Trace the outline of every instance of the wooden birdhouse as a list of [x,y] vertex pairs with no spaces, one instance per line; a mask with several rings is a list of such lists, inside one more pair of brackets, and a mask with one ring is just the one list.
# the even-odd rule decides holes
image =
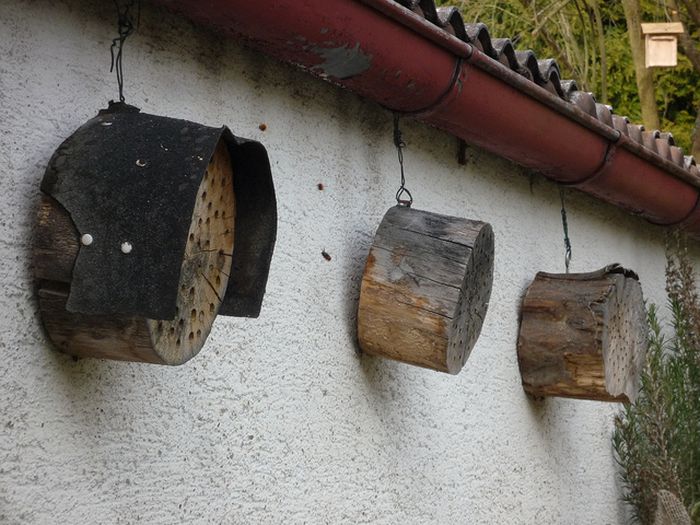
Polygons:
[[358,336],[361,349],[365,352],[440,371],[456,374],[462,369],[480,333],[487,309],[492,286],[494,257],[494,238],[490,224],[416,210],[403,206],[395,206],[386,213],[376,233],[367,261],[362,281],[358,313]]
[[70,355],[177,365],[193,357],[202,348],[217,314],[248,317],[259,316],[276,235],[276,202],[266,149],[259,143],[235,137],[226,127],[213,128],[187,121],[145,114],[134,108],[118,102],[88,121],[63,143],[52,156],[41,186],[42,196],[35,239],[34,267],[41,315],[49,336],[58,349]]
[[634,401],[638,390],[647,342],[646,317],[641,288],[636,274],[617,265],[611,265],[596,272],[575,274],[552,274],[539,272],[529,287],[522,302],[521,321],[517,347],[519,364],[524,390],[535,397],[554,396],[606,401]]
[[673,67],[677,65],[677,35],[683,33],[683,25],[679,22],[672,22],[668,23],[653,23],[641,24],[643,33],[645,36],[645,64],[647,68],[654,67]]

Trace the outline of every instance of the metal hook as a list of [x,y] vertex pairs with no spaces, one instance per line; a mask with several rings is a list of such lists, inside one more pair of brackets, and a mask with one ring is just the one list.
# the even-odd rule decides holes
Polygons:
[[565,196],[563,187],[560,186],[559,191],[560,189],[561,210],[562,224],[564,236],[565,254],[565,265],[566,273],[569,273],[570,262],[572,258],[572,250],[571,241],[569,235],[568,227],[567,214],[565,206]]
[[393,133],[394,143],[397,149],[398,158],[400,167],[400,185],[395,197],[398,205],[401,206],[411,207],[413,200],[412,194],[406,187],[404,167],[403,150],[406,146],[405,142],[403,140],[399,125],[400,114],[394,114],[394,128]]

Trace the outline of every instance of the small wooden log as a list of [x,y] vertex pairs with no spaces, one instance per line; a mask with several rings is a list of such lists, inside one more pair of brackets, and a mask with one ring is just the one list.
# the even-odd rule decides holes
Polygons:
[[51,197],[43,195],[38,216],[34,255],[34,266],[38,287],[39,305],[44,325],[50,338],[60,351],[76,356],[176,365],[187,361],[199,352],[207,338],[224,296],[230,272],[234,240],[234,211],[235,200],[231,160],[225,142],[220,140],[198,190],[180,274],[176,318],[168,320],[156,320],[139,317],[95,315],[70,312],[66,309],[74,263],[80,248],[80,236],[66,210]]
[[637,395],[647,342],[646,317],[641,288],[636,274],[616,264],[591,273],[571,274],[558,274],[538,273],[523,298],[520,329],[517,347],[519,366],[525,391],[532,396],[556,396],[605,401],[633,401]]
[[368,257],[362,282],[358,314],[358,336],[361,349],[365,352],[452,374],[458,373],[466,361],[480,333],[491,293],[494,259],[494,237],[489,224],[397,206],[388,211],[378,229]]

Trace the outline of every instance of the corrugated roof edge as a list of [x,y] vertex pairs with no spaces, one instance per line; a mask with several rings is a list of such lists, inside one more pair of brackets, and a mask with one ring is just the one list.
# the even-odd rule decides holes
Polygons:
[[700,239],[700,179],[694,160],[675,148],[669,135],[644,131],[595,101],[592,95],[578,91],[574,82],[561,81],[555,60],[541,61],[533,54],[518,52],[507,39],[491,39],[483,25],[464,25],[454,9],[437,10],[432,0],[409,1],[387,0],[272,0],[257,4],[242,0],[153,0],[183,13],[196,22],[213,27],[247,45],[369,99],[397,113],[408,114],[485,149],[541,172],[558,183],[569,185],[661,225],[682,225]]
[[683,177],[689,182],[700,187],[700,172],[692,155],[685,155],[682,149],[676,145],[672,133],[658,130],[647,131],[643,125],[631,123],[629,118],[612,113],[613,107],[597,102],[593,93],[580,91],[575,80],[563,80],[555,58],[538,59],[533,50],[516,50],[509,38],[492,38],[486,25],[482,23],[465,24],[458,8],[453,6],[447,7],[436,7],[434,0],[392,0],[453,36],[473,46],[490,58],[508,68],[551,94],[572,105],[608,127],[618,131],[654,154],[689,173],[693,177]]

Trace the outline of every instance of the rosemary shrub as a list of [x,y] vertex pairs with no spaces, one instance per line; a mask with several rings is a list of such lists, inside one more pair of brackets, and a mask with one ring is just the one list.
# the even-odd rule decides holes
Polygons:
[[648,308],[649,342],[639,396],[634,404],[627,405],[622,413],[616,418],[613,444],[625,489],[624,498],[632,507],[634,521],[645,525],[654,523],[658,492],[665,489],[679,498],[687,510],[694,525],[700,525],[700,304],[685,241],[678,235],[673,235],[667,249],[666,287],[671,315],[671,323],[667,336],[663,335],[655,305]]

